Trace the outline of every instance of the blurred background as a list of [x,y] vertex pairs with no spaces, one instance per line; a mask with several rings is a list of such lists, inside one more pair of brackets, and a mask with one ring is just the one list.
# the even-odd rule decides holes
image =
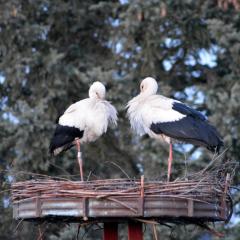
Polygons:
[[[13,221],[9,188],[12,181],[24,180],[37,178],[37,174],[56,176],[79,180],[75,148],[55,158],[48,154],[49,142],[54,131],[56,118],[72,103],[88,96],[88,88],[93,81],[101,81],[107,86],[107,97],[116,107],[119,113],[118,128],[112,128],[101,138],[93,143],[82,146],[85,176],[93,179],[124,177],[128,174],[132,178],[138,178],[144,173],[146,179],[166,179],[168,148],[147,137],[137,137],[130,129],[125,110],[126,102],[139,93],[139,83],[146,76],[155,77],[158,81],[161,94],[184,102],[204,113],[219,130],[224,139],[225,146],[230,148],[224,157],[237,162],[240,158],[240,17],[240,2],[236,0],[168,0],[164,1],[150,0],[146,1],[136,0],[103,1],[85,0],[12,0],[0,2],[0,184],[1,188],[0,199],[0,239],[37,239],[38,229],[34,224],[22,223],[17,227],[17,223]],[[203,149],[187,145],[174,145],[173,178],[181,177],[203,168],[212,158],[212,154]],[[196,227],[186,227],[179,226],[172,229],[159,225],[161,239],[215,239],[210,234]],[[234,215],[229,225],[218,224],[217,229],[225,234],[225,239],[240,239],[239,206],[240,194],[234,191]],[[48,225],[45,234],[46,239],[76,239],[77,225]],[[101,230],[93,226],[84,236],[84,239],[101,239]],[[233,185],[238,186],[240,176],[237,170]],[[147,228],[145,234],[146,239],[152,239],[152,232]],[[82,237],[85,231],[80,231]]]

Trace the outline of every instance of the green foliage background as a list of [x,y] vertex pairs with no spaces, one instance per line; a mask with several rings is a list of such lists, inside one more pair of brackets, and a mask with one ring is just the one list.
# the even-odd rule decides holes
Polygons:
[[[110,129],[107,134],[95,142],[83,147],[85,176],[92,172],[91,179],[104,178],[125,177],[124,173],[110,162],[117,163],[130,177],[139,177],[143,168],[146,178],[155,178],[166,177],[167,148],[146,137],[139,138],[130,131],[125,109],[126,102],[137,94],[140,80],[148,75],[157,78],[160,86],[160,92],[164,95],[182,100],[200,110],[204,110],[209,119],[219,130],[224,138],[225,145],[230,147],[226,157],[233,160],[239,160],[240,156],[240,80],[240,16],[238,1],[217,0],[168,0],[164,1],[150,0],[146,1],[134,0],[125,1],[63,0],[13,0],[0,2],[0,154],[0,181],[1,186],[0,205],[0,239],[35,239],[39,229],[31,224],[22,224],[14,231],[17,223],[13,221],[8,189],[11,181],[34,178],[34,173],[58,176],[63,175],[67,178],[78,179],[77,172],[74,149],[54,159],[48,155],[48,144],[54,129],[55,119],[72,103],[86,97],[89,86],[93,81],[101,81],[107,86],[108,92],[107,98],[116,106],[119,112],[119,128]],[[174,177],[181,176],[185,173],[184,151],[190,161],[188,167],[190,172],[202,168],[212,157],[207,151],[195,147],[185,148],[175,147],[173,173]],[[160,227],[162,239],[211,239],[203,230],[195,229],[175,228],[173,234],[167,227]],[[74,239],[78,226],[68,227],[49,225],[45,234],[46,239]],[[225,227],[226,239],[240,239],[238,223]],[[234,194],[235,214],[239,215],[239,193]],[[101,234],[97,231],[90,231],[86,238],[91,239],[98,239]],[[152,239],[150,228],[145,234],[147,239]],[[236,174],[234,181],[238,185],[240,175]],[[207,61],[202,60],[210,57]]]

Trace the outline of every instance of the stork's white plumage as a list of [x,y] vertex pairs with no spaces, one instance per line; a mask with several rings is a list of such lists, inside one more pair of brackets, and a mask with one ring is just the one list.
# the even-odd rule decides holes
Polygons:
[[139,135],[147,134],[151,137],[158,139],[167,141],[170,145],[168,164],[168,180],[170,179],[172,156],[172,140],[178,140],[176,141],[191,143],[195,145],[207,147],[209,150],[218,151],[223,144],[220,136],[216,129],[207,121],[204,115],[179,101],[165,97],[160,95],[156,95],[158,89],[158,85],[155,79],[147,76],[141,83],[140,88],[140,94],[129,101],[127,106],[128,110],[128,116],[132,127]]
[[[80,143],[86,142],[90,142],[94,141],[104,133],[106,132],[108,127],[109,123],[116,125],[117,123],[117,112],[113,105],[109,102],[105,100],[106,91],[105,87],[102,83],[98,82],[94,82],[91,86],[89,90],[89,98],[84,99],[77,102],[68,107],[64,114],[59,118],[57,126],[49,147],[51,153],[56,155],[63,151],[67,150],[72,147],[75,143],[79,144],[79,150],[80,148]],[[76,142],[77,139],[80,142]]]

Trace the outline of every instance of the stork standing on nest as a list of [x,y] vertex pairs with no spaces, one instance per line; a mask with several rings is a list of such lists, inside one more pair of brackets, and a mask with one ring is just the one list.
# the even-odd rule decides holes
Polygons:
[[168,172],[168,182],[170,179],[172,160],[172,143],[174,140],[193,144],[198,146],[202,146],[212,151],[219,152],[220,147],[223,146],[223,142],[218,132],[207,120],[204,115],[179,101],[156,94],[158,89],[158,85],[155,79],[147,76],[141,83],[140,88],[140,94],[129,101],[127,105],[128,111],[127,113],[132,127],[139,135],[147,134],[153,138],[166,141],[169,145]]
[[78,161],[80,169],[81,180],[83,181],[82,159],[80,149],[80,143],[86,142],[90,142],[94,141],[107,131],[108,125],[110,123],[117,125],[117,112],[113,105],[109,102],[105,100],[106,91],[105,87],[102,83],[98,82],[94,82],[91,86],[89,90],[89,98],[84,99],[77,102],[69,106],[62,116],[60,116],[56,128],[55,132],[51,141],[49,149],[51,153],[55,156],[62,152],[67,150],[76,144],[78,152]]

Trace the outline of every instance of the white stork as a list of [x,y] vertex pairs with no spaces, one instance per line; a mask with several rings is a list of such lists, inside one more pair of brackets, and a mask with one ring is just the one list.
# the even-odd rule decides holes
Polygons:
[[168,172],[168,182],[170,179],[172,160],[172,144],[173,140],[189,143],[199,146],[203,146],[212,151],[219,151],[220,147],[223,146],[223,142],[218,132],[206,119],[202,114],[179,101],[156,94],[158,89],[158,85],[155,79],[147,76],[141,83],[140,88],[140,94],[128,102],[127,106],[128,110],[127,113],[132,127],[139,135],[147,134],[153,138],[166,141],[169,145]]
[[89,98],[84,99],[77,102],[69,106],[62,116],[59,117],[58,123],[54,134],[51,141],[49,149],[51,154],[56,155],[67,150],[75,144],[77,145],[78,153],[78,159],[80,170],[81,180],[83,181],[82,161],[81,157],[80,148],[80,143],[86,142],[90,142],[94,141],[104,133],[107,131],[108,125],[110,123],[117,125],[117,112],[113,105],[109,102],[105,100],[106,90],[104,85],[100,82],[94,82],[91,86],[89,90]]

